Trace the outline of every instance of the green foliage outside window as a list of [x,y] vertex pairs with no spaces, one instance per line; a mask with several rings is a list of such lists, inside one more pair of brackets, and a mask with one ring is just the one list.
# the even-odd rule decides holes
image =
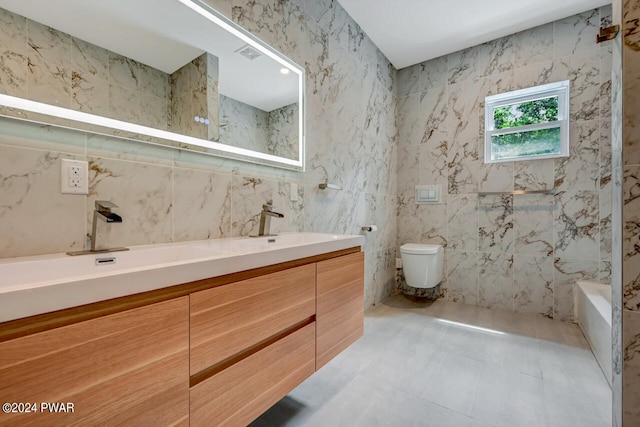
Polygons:
[[494,108],[494,129],[502,129],[540,123],[558,121],[558,98],[557,96],[500,107]]
[[[493,135],[491,139],[494,149],[494,154],[496,159],[515,157],[522,157],[555,153],[560,152],[560,128],[551,128]],[[506,129],[535,124],[553,122],[558,120],[558,96],[519,103],[495,108],[493,112],[495,129]]]

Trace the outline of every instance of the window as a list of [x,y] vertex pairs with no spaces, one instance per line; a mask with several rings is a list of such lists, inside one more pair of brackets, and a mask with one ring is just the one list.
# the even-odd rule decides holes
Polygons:
[[567,157],[569,153],[569,80],[543,85],[486,97],[485,102],[485,163],[491,163],[561,157]]

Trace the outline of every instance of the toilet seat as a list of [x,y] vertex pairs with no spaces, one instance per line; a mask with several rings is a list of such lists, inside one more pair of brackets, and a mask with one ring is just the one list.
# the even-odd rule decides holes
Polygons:
[[419,244],[411,243],[405,243],[400,248],[400,252],[408,254],[437,254],[441,250],[442,246],[440,245]]

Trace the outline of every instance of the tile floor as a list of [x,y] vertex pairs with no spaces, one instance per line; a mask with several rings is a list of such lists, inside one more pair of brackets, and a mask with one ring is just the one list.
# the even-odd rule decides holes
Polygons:
[[572,427],[611,426],[611,391],[579,328],[575,325],[541,318],[439,301],[431,303],[414,302],[401,295],[397,295],[365,313],[365,335],[358,341],[294,390],[255,421],[251,427],[295,426],[344,427],[375,426],[481,426]]

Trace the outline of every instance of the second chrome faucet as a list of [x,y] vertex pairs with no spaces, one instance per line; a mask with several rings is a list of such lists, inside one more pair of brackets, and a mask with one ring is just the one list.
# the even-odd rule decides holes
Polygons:
[[270,223],[272,217],[278,218],[282,218],[285,216],[281,213],[279,213],[272,210],[273,209],[272,202],[268,201],[267,203],[262,205],[262,210],[260,213],[260,219],[258,235],[251,237],[267,236],[271,236],[270,229]]

